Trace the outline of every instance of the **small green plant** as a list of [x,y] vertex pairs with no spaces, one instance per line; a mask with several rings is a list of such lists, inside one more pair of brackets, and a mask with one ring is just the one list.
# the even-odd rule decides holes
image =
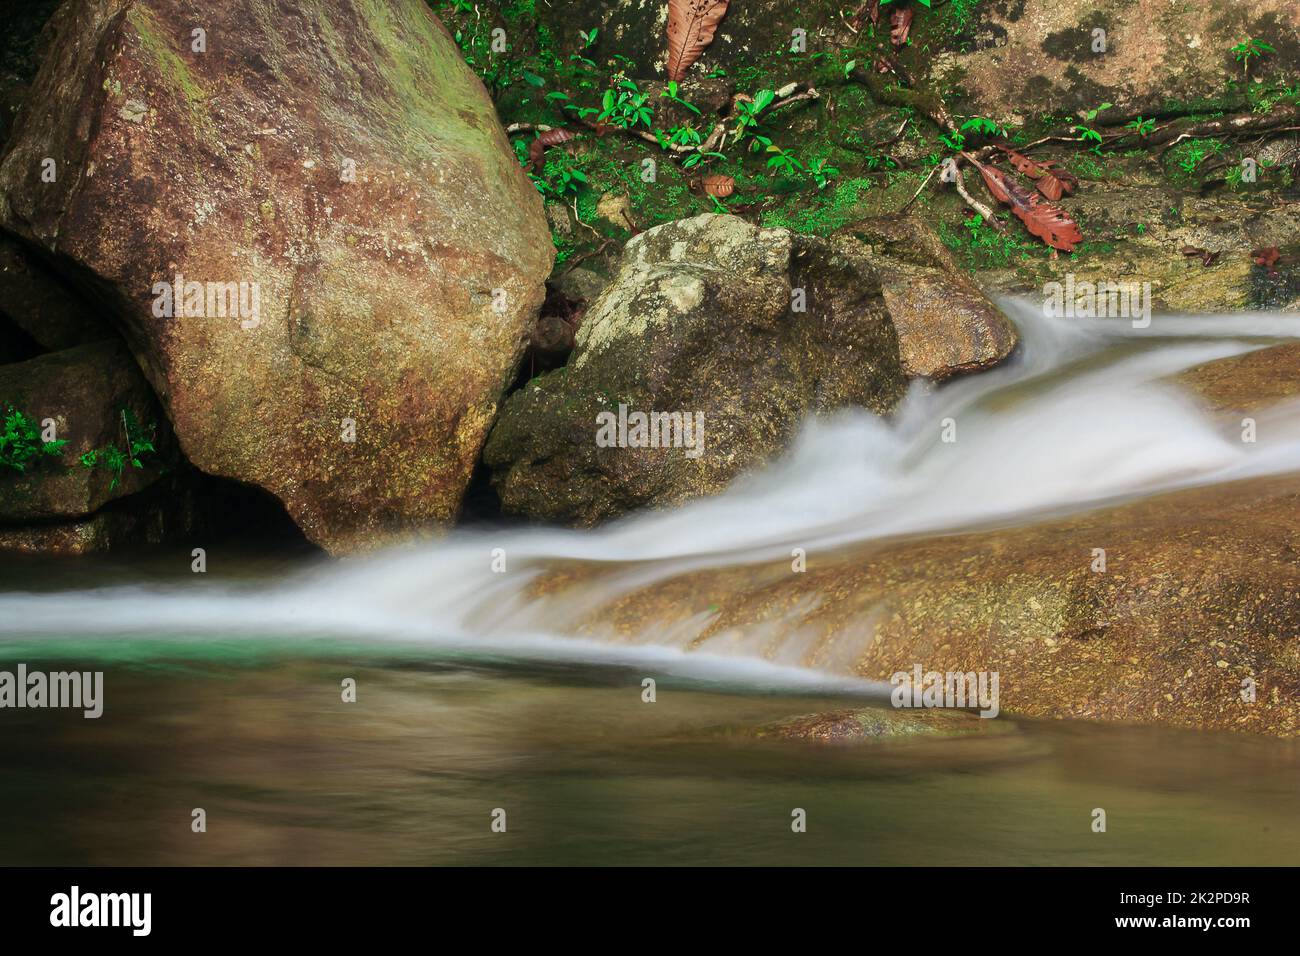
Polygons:
[[660,130],[655,130],[655,135],[659,142],[661,147],[666,148],[670,146],[697,147],[703,141],[700,133],[693,125],[688,125],[673,127],[666,131]]
[[823,190],[829,184],[831,179],[839,175],[841,170],[832,166],[826,165],[827,160],[823,158],[816,161],[808,166],[808,172],[814,179],[819,190]]
[[1000,233],[984,224],[982,215],[975,214],[963,222],[964,231],[956,230],[944,223],[940,223],[938,231],[941,239],[946,246],[962,256],[968,269],[993,268],[1006,268],[1021,260],[1028,258],[1032,246],[1010,233]]
[[1086,111],[1082,117],[1085,122],[1072,127],[1072,131],[1076,133],[1080,142],[1093,144],[1090,151],[1096,154],[1100,154],[1101,147],[1104,141],[1100,132],[1088,124],[1094,123],[1100,113],[1112,107],[1112,103],[1103,103],[1099,107]]
[[1155,130],[1155,120],[1139,117],[1136,119],[1132,120],[1125,125],[1125,128],[1130,130],[1140,138],[1144,138],[1149,135]]
[[1006,138],[1008,134],[1007,130],[992,119],[985,117],[973,117],[962,123],[960,129],[963,133],[970,132],[986,135],[994,135]]
[[700,110],[692,104],[681,98],[678,94],[679,87],[676,81],[670,81],[665,89],[661,92],[660,96],[689,110],[698,116],[702,115]]
[[805,171],[804,167],[797,161],[793,155],[775,145],[768,145],[767,150],[774,154],[769,159],[767,163],[768,168],[779,174],[794,176]]
[[1248,84],[1247,95],[1251,103],[1253,112],[1261,114],[1271,112],[1279,103],[1287,103],[1291,105],[1300,105],[1300,84],[1292,85],[1284,85],[1277,83],[1258,83]]
[[611,124],[623,129],[632,129],[638,126],[651,127],[652,109],[648,104],[649,94],[640,91],[635,82],[625,77],[620,76],[615,78],[613,86],[605,91],[600,111],[588,110],[581,110],[579,115],[597,111],[597,121]]
[[144,468],[142,457],[157,452],[153,443],[154,427],[144,428],[130,409],[123,409],[120,414],[125,440],[125,451],[113,444],[101,449],[92,449],[79,456],[78,461],[82,467],[88,469],[103,468],[111,472],[113,476],[109,487],[110,492],[116,489],[127,466],[137,469]]
[[586,174],[582,169],[574,165],[573,157],[561,151],[555,151],[548,154],[540,175],[530,173],[530,177],[539,191],[544,197],[565,203],[571,197],[576,197],[588,181]]
[[709,159],[726,159],[723,153],[714,151],[710,152],[697,152],[691,154],[684,160],[682,165],[686,169],[690,169],[700,164]]
[[1221,141],[1212,139],[1194,139],[1178,145],[1170,154],[1176,161],[1177,167],[1188,176],[1195,174],[1200,166],[1208,157],[1221,153],[1225,147]]
[[1260,59],[1266,54],[1272,54],[1275,50],[1270,44],[1258,39],[1247,37],[1229,49],[1235,59],[1243,65],[1243,78],[1248,78],[1251,59]]
[[761,114],[775,100],[775,90],[764,89],[755,94],[752,101],[742,100],[736,104],[736,133],[739,140],[751,139],[750,150],[757,152],[772,145],[770,138],[761,135],[758,131]]
[[0,421],[0,468],[24,473],[28,466],[47,458],[59,458],[67,440],[44,441],[35,422],[31,417],[9,404],[4,404],[3,417]]

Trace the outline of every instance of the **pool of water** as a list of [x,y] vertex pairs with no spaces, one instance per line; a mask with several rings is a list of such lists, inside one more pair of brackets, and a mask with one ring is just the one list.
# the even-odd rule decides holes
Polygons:
[[[870,705],[856,694],[743,691],[735,685],[673,677],[645,667],[510,661],[339,648],[314,656],[208,652],[172,657],[152,645],[137,661],[104,662],[105,714],[96,721],[68,711],[6,711],[0,729],[0,864],[776,864],[1294,864],[1300,844],[1296,786],[1300,778],[1300,743],[1270,738],[1081,723],[986,721],[970,734],[885,737],[844,744],[756,738],[751,728],[786,717]],[[658,677],[654,703],[643,701],[642,680]],[[343,703],[341,681],[356,680],[357,701]],[[207,831],[192,832],[193,809],[206,811]],[[63,661],[28,659],[29,668],[60,669]],[[792,832],[795,809],[806,811],[806,832]],[[1092,830],[1096,808],[1106,812],[1106,832]],[[505,833],[492,830],[495,810],[505,810]]]

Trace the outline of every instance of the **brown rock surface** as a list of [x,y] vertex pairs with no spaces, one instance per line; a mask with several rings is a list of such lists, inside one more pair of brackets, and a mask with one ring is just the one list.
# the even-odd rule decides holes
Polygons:
[[[205,471],[260,486],[278,496],[309,537],[335,551],[365,548],[455,515],[486,431],[522,350],[524,331],[540,303],[553,252],[537,193],[518,167],[482,85],[466,66],[455,44],[421,0],[305,0],[288,6],[266,0],[238,0],[196,8],[179,0],[69,0],[50,23],[53,38],[0,171],[5,227],[47,250],[62,270],[99,293],[160,396],[190,461]],[[206,286],[198,315],[155,315],[161,288],[177,275]],[[217,283],[244,283],[244,308],[235,315],[208,298]],[[41,182],[41,159],[59,157],[57,182]],[[355,421],[356,442],[343,440],[347,418]],[[205,30],[206,50],[195,50],[195,29]]]
[[[883,414],[893,409],[906,390],[896,337],[874,271],[861,244],[847,237],[831,242],[776,229],[760,229],[736,217],[707,214],[647,230],[627,243],[618,273],[585,312],[568,365],[532,380],[508,399],[483,455],[506,510],[546,519],[588,525],[642,506],[661,507],[720,490],[742,471],[780,453],[807,415],[856,404]],[[627,414],[678,414],[692,430],[673,446],[599,445],[598,415],[620,416],[620,406]],[[794,290],[801,289],[801,310],[794,307]],[[693,427],[702,421],[702,442]]]
[[[927,671],[998,671],[1001,711],[1008,715],[1149,722],[1295,736],[1300,729],[1300,476],[1288,475],[1187,490],[1028,526],[864,545],[829,554],[809,553],[806,573],[792,573],[787,552],[767,564],[691,572],[623,595],[615,602],[587,609],[575,631],[606,639],[634,639],[645,631],[695,634],[689,646],[720,652],[729,645],[762,643],[767,657],[880,680],[920,663]],[[537,582],[539,594],[583,586],[610,569],[572,563]],[[1107,571],[1094,573],[1092,548],[1106,548]],[[1248,686],[1256,691],[1253,702],[1242,698]]]
[[1300,342],[1272,346],[1244,354],[1199,365],[1172,377],[1172,381],[1194,391],[1213,411],[1232,412],[1251,412],[1300,396]]
[[1015,326],[959,267],[937,234],[923,221],[913,217],[868,219],[843,230],[870,245],[888,311],[898,334],[900,353],[904,371],[910,376],[941,380],[965,373],[983,370],[1004,361],[1015,349],[1019,339]]
[[[0,367],[0,412],[9,403],[39,425],[48,419],[54,422],[56,440],[67,440],[59,458],[44,458],[31,462],[23,473],[0,469],[0,522],[24,522],[85,517],[110,501],[141,490],[157,479],[169,451],[164,418],[153,394],[124,344],[113,340],[89,344]],[[126,465],[115,483],[113,472],[103,466],[87,468],[78,463],[79,456],[94,450],[101,458],[109,447],[126,450],[123,416],[138,424],[136,440],[151,438],[159,452],[140,456],[141,468]]]
[[[963,52],[947,52],[923,62],[930,69],[926,84],[938,93],[959,85],[970,96],[961,113],[988,116],[1002,122],[1016,122],[1041,112],[1079,111],[1110,102],[1121,112],[1150,115],[1172,98],[1185,101],[1222,95],[1224,75],[1244,76],[1229,48],[1247,36],[1270,42],[1276,52],[1251,64],[1251,77],[1266,75],[1284,77],[1300,69],[1300,7],[1291,0],[1257,0],[1248,4],[1195,3],[1173,4],[1165,0],[1018,0],[978,5],[972,39]],[[1105,52],[1094,51],[1095,30],[1105,31]],[[928,35],[928,18],[918,17],[922,42]],[[943,22],[934,22],[935,37],[942,42]]]
[[64,280],[53,273],[21,246],[13,237],[0,234],[0,311],[44,349],[55,351],[118,336],[106,319],[93,315],[88,304],[72,291]]

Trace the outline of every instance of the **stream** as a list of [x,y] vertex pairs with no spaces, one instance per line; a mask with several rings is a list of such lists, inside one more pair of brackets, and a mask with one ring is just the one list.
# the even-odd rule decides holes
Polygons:
[[[1292,864],[1300,844],[1300,741],[1166,728],[997,718],[996,729],[965,735],[908,735],[837,747],[755,737],[740,731],[796,715],[887,705],[888,685],[803,666],[798,650],[766,659],[746,654],[744,643],[699,644],[690,628],[575,639],[577,621],[649,583],[708,568],[737,567],[882,539],[1024,524],[1173,489],[1300,470],[1300,415],[1289,405],[1255,413],[1262,441],[1243,444],[1238,424],[1209,414],[1165,378],[1184,369],[1300,336],[1298,314],[1160,315],[1144,330],[1120,320],[1045,319],[1037,302],[1004,300],[1024,342],[1007,366],[934,389],[916,386],[890,422],[856,411],[808,423],[787,456],[717,497],[587,530],[465,527],[440,540],[346,561],[298,560],[212,549],[205,575],[191,574],[188,549],[128,561],[0,562],[0,668],[103,670],[104,716],[88,721],[77,711],[8,710],[1,715],[0,864],[692,863],[739,864]],[[530,587],[557,561],[594,570],[590,584],[539,598]],[[1090,832],[1092,808],[1106,807],[1111,832]],[[791,833],[791,809],[807,810],[807,833]],[[191,809],[206,810],[207,833],[191,832]],[[356,680],[357,702],[341,702],[340,682]],[[505,834],[490,829],[496,808],[509,818]],[[644,678],[656,680],[656,701],[642,701]]]

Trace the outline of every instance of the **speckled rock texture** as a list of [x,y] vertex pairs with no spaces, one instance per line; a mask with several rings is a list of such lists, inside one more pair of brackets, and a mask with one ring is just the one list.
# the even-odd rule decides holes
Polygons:
[[[1173,97],[1184,102],[1223,94],[1223,73],[1246,77],[1229,48],[1247,36],[1269,41],[1276,53],[1252,63],[1251,75],[1294,76],[1300,69],[1300,7],[1291,0],[1253,0],[1249,3],[1171,2],[1167,0],[994,0],[978,4],[965,50],[914,58],[927,71],[921,82],[937,93],[959,87],[969,98],[962,112],[1017,123],[1039,112],[1075,112],[1110,103],[1120,112],[1151,116]],[[918,37],[923,43],[928,34],[923,23]]]
[[[823,554],[808,553],[806,573],[792,573],[788,551],[767,561],[719,570],[697,569],[588,607],[574,632],[597,640],[638,642],[668,632],[685,639],[684,646],[718,652],[729,646],[762,647],[767,658],[883,681],[918,664],[935,671],[997,671],[1002,715],[1143,722],[1289,736],[1300,735],[1300,535],[1294,518],[1300,508],[1300,476],[1286,475],[1181,491],[1034,525],[863,545]],[[533,593],[539,600],[585,584],[605,572],[601,565],[570,562],[537,579]],[[1106,548],[1106,571],[1093,571],[1093,548]]]
[[[633,238],[625,249],[618,273],[586,312],[567,366],[534,379],[508,398],[483,454],[506,511],[584,526],[641,507],[662,507],[722,489],[738,474],[782,451],[806,416],[854,404],[885,414],[899,402],[908,384],[900,361],[898,341],[874,271],[860,243],[849,238],[829,241],[751,225],[737,217],[709,214],[656,227]],[[693,451],[685,431],[677,447],[637,447],[632,443],[603,447],[598,441],[598,415],[621,416],[637,413],[680,413],[688,423],[703,419],[702,444]]]
[[[522,173],[480,82],[423,0],[234,0],[213,5],[170,0],[69,0],[48,24],[49,47],[0,169],[4,228],[44,250],[58,268],[105,305],[161,399],[189,458],[201,470],[262,487],[277,496],[310,539],[337,553],[368,549],[453,517],[542,295],[554,252],[537,192]],[[169,311],[160,286],[178,276],[191,285]],[[54,182],[41,178],[47,156],[57,162]]]
[[885,303],[898,334],[902,364],[907,375],[939,381],[963,374],[981,371],[1001,363],[1013,353],[1019,341],[1016,326],[959,267],[935,231],[921,219],[906,216],[874,218],[857,223],[843,231],[869,245],[880,278]]

